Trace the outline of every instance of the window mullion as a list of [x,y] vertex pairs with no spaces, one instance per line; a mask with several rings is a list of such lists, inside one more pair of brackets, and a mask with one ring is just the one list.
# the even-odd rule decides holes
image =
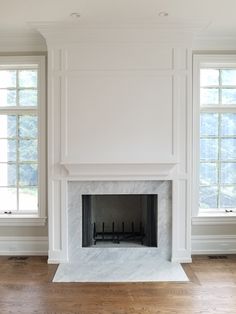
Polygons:
[[[16,117],[17,117],[16,122],[17,120],[16,133],[16,150],[17,148],[16,155],[16,179],[17,197],[17,212],[19,212],[19,114],[17,114]],[[17,69],[16,74],[16,106],[19,107],[19,73]]]
[[16,147],[17,150],[16,155],[16,177],[17,193],[17,211],[19,211],[19,176],[20,178],[19,173],[19,115],[17,115],[17,132],[16,136],[17,134]]
[[218,163],[217,161],[218,167],[218,187],[217,204],[218,208],[220,208],[220,204],[221,202],[220,198],[221,184],[221,115],[222,114],[218,113],[219,116],[218,121],[218,153]]
[[[209,196],[204,194],[202,195],[205,197],[204,201],[207,205],[203,204],[203,209],[206,210],[209,205],[211,210],[224,210],[226,206],[233,207],[229,204],[234,204],[233,188],[235,188],[236,184],[231,180],[227,181],[222,181],[222,175],[224,174],[230,176],[230,168],[228,168],[227,163],[232,163],[236,162],[236,160],[232,160],[227,157],[222,160],[222,157],[227,153],[224,151],[222,151],[222,145],[224,145],[224,139],[229,139],[236,138],[235,135],[226,135],[222,134],[222,124],[224,120],[224,115],[230,113],[236,115],[236,105],[232,104],[224,105],[222,100],[223,94],[223,89],[232,88],[236,88],[236,84],[234,85],[223,85],[222,77],[223,73],[221,67],[213,67],[219,71],[218,81],[218,85],[211,85],[207,86],[203,85],[203,87],[208,89],[213,88],[218,89],[218,104],[210,106],[210,105],[203,106],[200,101],[200,114],[217,114],[218,118],[217,120],[210,120],[208,121],[209,125],[205,124],[209,129],[214,127],[216,132],[216,127],[215,123],[217,122],[217,128],[218,134],[215,136],[206,136],[202,137],[200,133],[200,138],[215,138],[218,150],[217,155],[215,162],[217,166],[217,183],[216,181],[217,195],[214,194],[214,200],[209,198],[213,197],[213,191]],[[232,190],[228,189],[222,197],[222,187],[226,187],[232,187]],[[211,178],[212,173],[209,172],[203,175],[208,175],[207,180]],[[210,182],[209,187],[215,186],[216,185]],[[213,162],[208,160],[203,161],[207,163]],[[222,167],[226,162],[226,165],[223,171]],[[211,154],[207,154],[208,158],[210,158]],[[216,208],[211,207],[212,206],[216,206]],[[198,185],[201,187],[201,183]],[[227,147],[225,145],[225,150]],[[230,145],[229,143],[226,145]],[[199,176],[201,175],[199,172]],[[224,198],[226,199],[224,202]]]

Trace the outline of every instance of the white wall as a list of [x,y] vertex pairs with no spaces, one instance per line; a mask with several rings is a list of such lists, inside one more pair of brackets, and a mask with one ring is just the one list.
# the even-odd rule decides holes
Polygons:
[[[93,161],[115,161],[122,162],[145,161],[150,167],[144,169],[142,173],[151,177],[153,171],[159,172],[161,168],[155,168],[151,162],[160,162],[162,158],[179,163],[169,178],[173,178],[179,192],[174,197],[174,201],[181,210],[175,218],[178,222],[177,226],[178,232],[179,258],[187,256],[190,249],[189,242],[190,226],[182,228],[182,221],[189,221],[189,214],[191,206],[189,195],[191,172],[189,146],[190,148],[191,130],[191,50],[188,42],[182,39],[163,40],[156,35],[145,35],[140,29],[133,37],[115,32],[115,37],[106,35],[98,41],[84,31],[77,42],[71,45],[72,35],[66,44],[57,38],[49,38],[49,89],[50,99],[49,117],[50,137],[49,149],[50,195],[50,214],[53,227],[51,231],[51,260],[59,261],[64,258],[63,222],[64,218],[62,208],[67,205],[65,197],[61,192],[66,189],[65,179],[67,174],[61,162],[66,160]],[[236,224],[214,223],[207,224],[203,222],[192,225],[193,247],[195,253],[228,252],[235,248]],[[19,246],[30,254],[30,246],[35,237],[41,238],[43,243],[39,248],[46,247],[47,227],[0,227],[0,251],[13,249],[18,253],[14,242],[17,237]],[[45,53],[47,48],[41,37],[39,42],[35,37],[5,36],[0,41],[0,55],[37,54]],[[232,40],[217,41],[209,45],[209,38],[200,43],[195,44],[194,49],[203,53],[235,53],[236,47]],[[72,98],[71,93],[75,93],[69,113],[74,125],[65,135],[65,126],[69,123],[64,100]],[[86,123],[80,112],[82,108],[86,110],[90,109]],[[91,172],[110,170],[97,168],[97,165],[90,165]],[[98,142],[103,145],[103,152],[94,150]],[[62,147],[69,138],[69,154]],[[142,104],[143,97],[149,109],[141,119],[146,108]],[[112,106],[109,100],[114,91],[116,96]],[[83,77],[84,89],[76,89]],[[119,176],[125,168],[116,167]],[[129,97],[128,105],[123,101],[124,95]],[[103,154],[107,143],[111,149]],[[118,87],[123,89],[125,93],[120,95]],[[100,104],[91,110],[93,102]],[[126,172],[130,171],[132,165],[127,165]],[[131,142],[135,144],[135,150],[131,150]],[[122,103],[122,108],[117,108],[118,103]],[[67,90],[66,85],[74,81]],[[104,90],[107,98],[104,104]],[[106,114],[99,109],[106,108]],[[133,171],[140,171],[139,165]],[[77,153],[85,148],[82,155]],[[117,151],[115,144],[121,145]],[[154,157],[145,152],[149,150]],[[159,83],[165,86],[162,90]],[[145,150],[139,147],[144,144]],[[101,72],[103,79],[99,80]],[[131,89],[133,95],[128,95]],[[68,98],[65,94],[69,91]],[[102,137],[103,133],[107,141]],[[89,139],[86,143],[87,134]],[[87,168],[84,173],[88,174]],[[138,95],[136,99],[134,93]]]
[[[47,255],[48,245],[47,235],[48,233],[48,228],[47,224],[44,226],[15,226],[16,222],[12,227],[11,222],[8,226],[4,221],[0,223],[1,224],[0,231],[0,255],[4,254],[4,255],[27,254],[27,255],[34,254]],[[36,35],[24,35],[16,34],[10,33],[12,34],[4,34],[4,36],[0,35],[0,55],[2,56],[17,55],[15,56],[24,55],[47,55],[47,49],[45,41],[42,36]]]
[[[212,218],[194,218],[192,224],[192,254],[219,254],[236,253],[236,217],[214,217]],[[193,54],[219,54],[228,55],[236,54],[236,45],[235,38],[220,37],[218,38],[215,37],[213,38],[206,37],[202,37],[196,38],[193,44]]]

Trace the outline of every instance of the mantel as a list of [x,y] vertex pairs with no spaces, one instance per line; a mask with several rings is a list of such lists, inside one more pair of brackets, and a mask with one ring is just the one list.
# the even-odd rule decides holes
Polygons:
[[105,164],[94,164],[63,162],[60,164],[65,167],[68,172],[69,177],[73,177],[85,179],[97,180],[116,179],[116,178],[131,179],[133,180],[141,178],[145,180],[156,179],[164,178],[169,176],[177,163],[176,162],[156,163],[148,164],[150,163],[133,163],[135,164],[127,163],[113,164],[109,163]]

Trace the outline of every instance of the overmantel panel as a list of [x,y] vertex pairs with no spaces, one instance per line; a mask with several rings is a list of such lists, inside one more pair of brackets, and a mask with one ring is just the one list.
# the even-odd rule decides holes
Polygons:
[[[181,91],[176,83],[179,76],[185,77],[187,69],[187,48],[174,48],[158,45],[152,54],[157,56],[156,68],[150,70],[146,56],[142,53],[149,46],[145,42],[140,53],[136,53],[140,60],[132,63],[129,68],[130,56],[130,44],[114,45],[96,43],[83,45],[73,43],[62,50],[64,70],[59,73],[62,78],[62,142],[61,161],[65,163],[129,163],[161,163],[166,160],[177,160],[178,147],[177,142],[179,98],[186,98],[186,92],[185,88]],[[109,48],[105,58],[100,59],[100,53],[96,56],[97,47],[105,53],[105,47]],[[114,51],[119,47],[123,53],[119,59],[114,58]],[[159,57],[164,56],[163,62]]]
[[71,71],[86,70],[84,71],[94,70],[98,70],[102,71],[107,70],[148,70],[152,71],[159,70],[171,70],[173,67],[173,49],[169,46],[167,47],[156,43],[93,43],[84,43],[76,44],[78,43],[68,44],[66,48],[67,71]]
[[172,75],[155,75],[145,72],[121,72],[80,73],[71,75],[67,73],[65,81],[64,92],[65,98],[64,121],[65,141],[62,146],[62,158],[74,162],[85,163],[157,163],[161,160],[168,160],[173,158],[173,107],[172,98],[173,88]]

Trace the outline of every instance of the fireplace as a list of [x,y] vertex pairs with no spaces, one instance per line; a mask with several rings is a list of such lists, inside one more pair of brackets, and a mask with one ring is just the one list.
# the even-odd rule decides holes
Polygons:
[[82,247],[135,247],[140,246],[157,247],[157,195],[153,194],[103,194],[93,195],[82,195]]
[[[172,182],[168,180],[140,181],[69,181],[68,186],[68,239],[68,263],[60,264],[54,279],[55,282],[135,282],[163,280],[168,281],[173,280],[184,281],[188,280],[182,269],[178,263],[170,263],[172,255]],[[94,222],[96,226],[96,245],[94,241]],[[142,226],[140,233],[140,222]],[[124,235],[123,232],[123,222],[124,224]]]

